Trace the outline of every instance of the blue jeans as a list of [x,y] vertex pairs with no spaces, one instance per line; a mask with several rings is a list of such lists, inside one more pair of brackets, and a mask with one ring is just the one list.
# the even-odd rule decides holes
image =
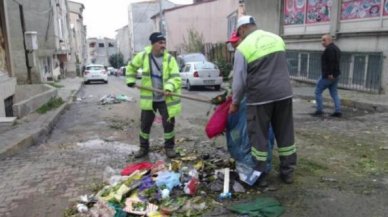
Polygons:
[[269,131],[269,137],[267,145],[268,150],[268,154],[266,162],[267,162],[266,168],[266,172],[269,173],[271,171],[272,167],[272,161],[273,149],[275,140],[275,136],[271,125],[270,124]]
[[331,97],[333,100],[335,107],[335,112],[341,112],[340,98],[339,98],[337,90],[338,82],[338,78],[337,78],[333,80],[325,79],[321,77],[320,78],[317,83],[315,91],[315,94],[317,111],[323,111],[323,103],[322,94],[325,89],[328,88],[330,92]]

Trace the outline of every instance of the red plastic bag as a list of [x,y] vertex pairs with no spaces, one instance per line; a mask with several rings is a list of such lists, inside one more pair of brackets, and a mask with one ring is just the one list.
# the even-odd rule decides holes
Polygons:
[[219,105],[216,109],[212,116],[210,118],[206,126],[205,130],[208,137],[208,138],[212,138],[219,135],[223,133],[227,125],[227,120],[228,116],[229,108],[232,102],[232,98],[228,97],[225,102]]
[[121,172],[121,175],[124,176],[128,176],[137,170],[150,170],[152,168],[153,164],[149,162],[142,162],[138,163],[130,164],[124,168]]

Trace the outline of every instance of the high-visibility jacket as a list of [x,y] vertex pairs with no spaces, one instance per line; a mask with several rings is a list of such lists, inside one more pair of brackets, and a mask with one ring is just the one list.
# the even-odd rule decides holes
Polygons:
[[[149,88],[152,88],[151,67],[151,46],[148,46],[141,52],[136,55],[128,64],[126,68],[126,83],[135,83],[136,81],[137,70],[141,68],[143,71],[141,81],[141,86]],[[162,75],[163,83],[163,90],[180,95],[181,91],[181,78],[179,74],[179,69],[175,58],[165,51],[163,55],[163,63],[162,61],[163,71]],[[180,97],[174,96],[166,96],[166,103],[168,110],[169,118],[175,117],[180,114],[181,110],[181,101]],[[143,110],[153,110],[153,93],[154,92],[142,89],[140,91],[140,108]]]
[[247,64],[247,88],[246,86],[247,94],[247,104],[263,104],[267,103],[292,97],[292,92],[285,49],[285,44],[281,37],[275,34],[261,30],[256,30],[248,35],[239,45],[237,49],[244,57]]

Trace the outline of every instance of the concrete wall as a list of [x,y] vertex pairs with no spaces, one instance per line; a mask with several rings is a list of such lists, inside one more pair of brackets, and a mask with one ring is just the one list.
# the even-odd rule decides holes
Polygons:
[[72,61],[77,65],[75,66],[79,68],[76,70],[81,70],[85,63],[86,50],[84,49],[86,45],[86,36],[84,31],[83,16],[84,5],[80,3],[76,2],[68,1],[69,9],[70,28],[72,33],[72,50],[72,57],[74,54],[74,58],[72,58]]
[[204,41],[206,43],[211,43],[224,42],[228,39],[227,16],[238,9],[238,1],[234,0],[218,0],[216,1],[207,2],[186,6],[181,8],[173,9],[165,11],[165,15],[167,31],[167,49],[171,51],[180,51],[183,43],[183,38],[187,38],[187,34],[190,29],[193,29],[203,35]]
[[123,58],[125,63],[131,58],[130,47],[129,30],[128,25],[125,26],[117,30],[116,40],[118,52],[119,52],[123,54]]
[[[30,113],[35,111],[40,107],[46,103],[52,98],[57,96],[57,92],[58,92],[57,88],[54,88],[48,85],[40,85],[45,87],[39,87],[35,86],[31,87],[31,85],[26,85],[24,86],[18,86],[17,89],[17,95],[23,95],[24,98],[25,97],[29,97],[24,100],[18,102],[13,104],[13,110],[14,116],[20,118]],[[26,92],[29,92],[32,88],[36,91],[44,91],[37,94],[35,94],[31,96]],[[18,96],[16,97],[20,99],[22,96]]]
[[[146,2],[133,3],[129,5],[128,10],[128,25],[129,25],[131,54],[132,55],[143,50],[145,46],[150,45],[149,37],[151,33],[155,31],[154,23],[152,22],[151,17],[156,14],[160,12],[160,7],[158,1],[152,1]],[[166,0],[163,0],[162,7],[163,5],[163,9],[173,8],[176,5]]]
[[[383,93],[387,92],[388,88],[388,59],[386,58],[388,55],[388,16],[365,19],[341,20],[340,17],[341,0],[332,0],[332,6],[329,10],[331,20],[328,22],[317,23],[313,24],[283,25],[283,0],[263,0],[259,1],[251,0],[245,0],[246,9],[248,14],[255,16],[259,24],[259,28],[280,34],[285,40],[288,49],[303,50],[315,50],[322,51],[323,49],[320,41],[322,34],[329,33],[335,37],[335,43],[339,46],[341,50],[353,53],[362,52],[379,52],[383,53],[382,82]],[[280,30],[275,32],[276,28]]]
[[245,0],[245,4],[246,12],[247,15],[251,15],[255,17],[258,25],[258,28],[271,32],[278,34],[279,34],[281,13],[280,6],[281,2],[278,0],[259,0],[261,1],[253,0]]
[[[23,7],[26,31],[37,31],[38,45],[39,49],[33,52],[33,54],[30,59],[34,59],[34,65],[32,69],[32,83],[38,83],[44,81],[53,76],[53,69],[59,66],[58,54],[67,55],[70,50],[69,25],[67,21],[67,2],[64,0],[36,0],[32,1],[28,0],[19,0]],[[23,36],[21,24],[21,17],[19,11],[19,6],[14,0],[6,0],[9,23],[11,56],[13,64],[12,66],[18,82],[19,84],[23,84],[27,82],[27,70],[24,51],[23,40]],[[62,27],[58,27],[60,23]]]
[[16,87],[14,99],[14,103],[18,103],[22,101],[26,100],[34,96],[42,93],[51,89],[53,89],[51,87],[43,84],[34,84],[30,85],[17,85]]

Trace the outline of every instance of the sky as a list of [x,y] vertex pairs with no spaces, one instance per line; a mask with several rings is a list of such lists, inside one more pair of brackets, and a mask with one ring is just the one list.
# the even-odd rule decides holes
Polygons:
[[[104,37],[115,38],[115,31],[128,24],[128,5],[133,2],[138,2],[142,0],[71,0],[77,2],[84,4],[85,8],[83,13],[84,21],[84,25],[87,25],[87,37]],[[169,0],[172,2],[179,4],[184,4],[191,3],[193,0]]]

